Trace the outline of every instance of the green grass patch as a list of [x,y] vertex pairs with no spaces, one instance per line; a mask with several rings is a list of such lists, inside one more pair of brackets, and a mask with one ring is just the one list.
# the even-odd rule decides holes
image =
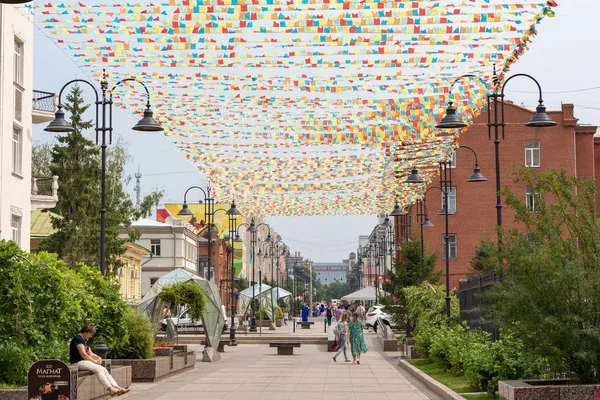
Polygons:
[[[483,394],[479,395],[463,395],[461,396],[468,400],[490,400],[490,396],[489,398],[486,394]],[[495,398],[497,398],[496,396]]]
[[478,392],[479,390],[470,386],[467,380],[464,376],[455,376],[444,370],[440,366],[429,360],[409,360],[408,362],[437,381],[443,384],[457,393],[461,393]]

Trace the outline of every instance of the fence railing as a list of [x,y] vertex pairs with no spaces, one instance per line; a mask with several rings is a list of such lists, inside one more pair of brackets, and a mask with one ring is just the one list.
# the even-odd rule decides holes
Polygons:
[[33,90],[33,96],[32,100],[33,102],[32,106],[34,111],[50,112],[53,113],[56,111],[55,100],[55,93],[45,92],[43,91]]
[[483,302],[482,295],[484,293],[502,280],[502,276],[494,273],[476,276],[466,279],[460,280],[459,285],[459,290],[458,294],[460,305],[460,318],[461,322],[466,322],[469,327],[476,329],[481,329],[491,334],[493,340],[498,340],[498,330],[491,316],[485,315],[482,311]]

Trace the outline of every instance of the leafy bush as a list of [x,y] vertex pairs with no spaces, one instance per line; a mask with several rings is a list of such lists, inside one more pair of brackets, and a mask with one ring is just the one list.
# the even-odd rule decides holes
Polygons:
[[68,347],[65,340],[73,337],[85,322],[90,321],[94,322],[98,328],[98,337],[112,347],[128,339],[124,320],[125,304],[120,300],[118,286],[111,282],[110,278],[102,277],[99,272],[82,265],[76,270],[69,268],[53,254],[44,253],[30,254],[20,250],[14,242],[0,241],[0,383],[25,384],[27,368],[36,360],[53,358],[68,361]]
[[191,281],[180,282],[163,287],[158,294],[159,299],[173,306],[185,306],[187,309],[191,319],[194,321],[200,321],[204,313],[206,305],[206,300],[203,288],[198,284]]
[[255,318],[258,320],[269,320],[271,319],[266,311],[267,310],[262,309],[256,312],[255,313]]
[[152,348],[153,344],[153,335],[152,326],[148,318],[129,309],[125,315],[125,321],[128,334],[127,340],[120,343],[116,348],[112,349],[109,353],[110,358],[133,359],[147,359],[153,357],[154,353]]
[[[443,286],[434,286],[427,283],[420,286],[405,287],[403,291],[406,298],[407,310],[407,315],[410,320],[416,322],[416,327],[414,331],[414,337],[419,353],[423,355],[429,355],[429,350],[435,337],[441,329],[447,325],[445,310],[445,290]],[[457,297],[451,293],[451,324],[456,324],[458,320],[459,309]]]

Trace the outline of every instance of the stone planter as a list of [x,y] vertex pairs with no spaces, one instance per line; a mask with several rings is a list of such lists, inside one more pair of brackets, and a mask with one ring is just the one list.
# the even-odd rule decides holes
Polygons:
[[281,319],[277,319],[276,322],[276,327],[281,327],[283,324],[283,320]]
[[413,338],[411,337],[405,337],[402,341],[401,347],[400,351],[401,351],[403,357],[409,359],[422,359],[423,357],[419,354],[417,353],[417,349]]
[[131,366],[131,374],[133,382],[154,382],[171,375],[194,367],[196,362],[196,356],[195,351],[188,351],[187,345],[177,345],[167,348],[155,348],[155,353],[156,357],[147,360],[139,359],[115,359],[111,360],[113,366],[122,365]]
[[573,381],[564,379],[558,379],[556,380],[524,380],[501,381],[498,383],[500,399],[509,400],[547,400],[551,399],[570,400],[574,400],[593,399],[600,395],[600,384],[584,385],[577,384]]

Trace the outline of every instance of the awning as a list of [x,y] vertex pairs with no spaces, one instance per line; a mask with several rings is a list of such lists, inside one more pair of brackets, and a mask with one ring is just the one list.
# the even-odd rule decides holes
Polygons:
[[[342,297],[341,300],[350,301],[376,301],[376,290],[373,286],[368,286],[364,288],[352,293]],[[387,292],[381,290],[380,295],[383,296],[390,296]]]

